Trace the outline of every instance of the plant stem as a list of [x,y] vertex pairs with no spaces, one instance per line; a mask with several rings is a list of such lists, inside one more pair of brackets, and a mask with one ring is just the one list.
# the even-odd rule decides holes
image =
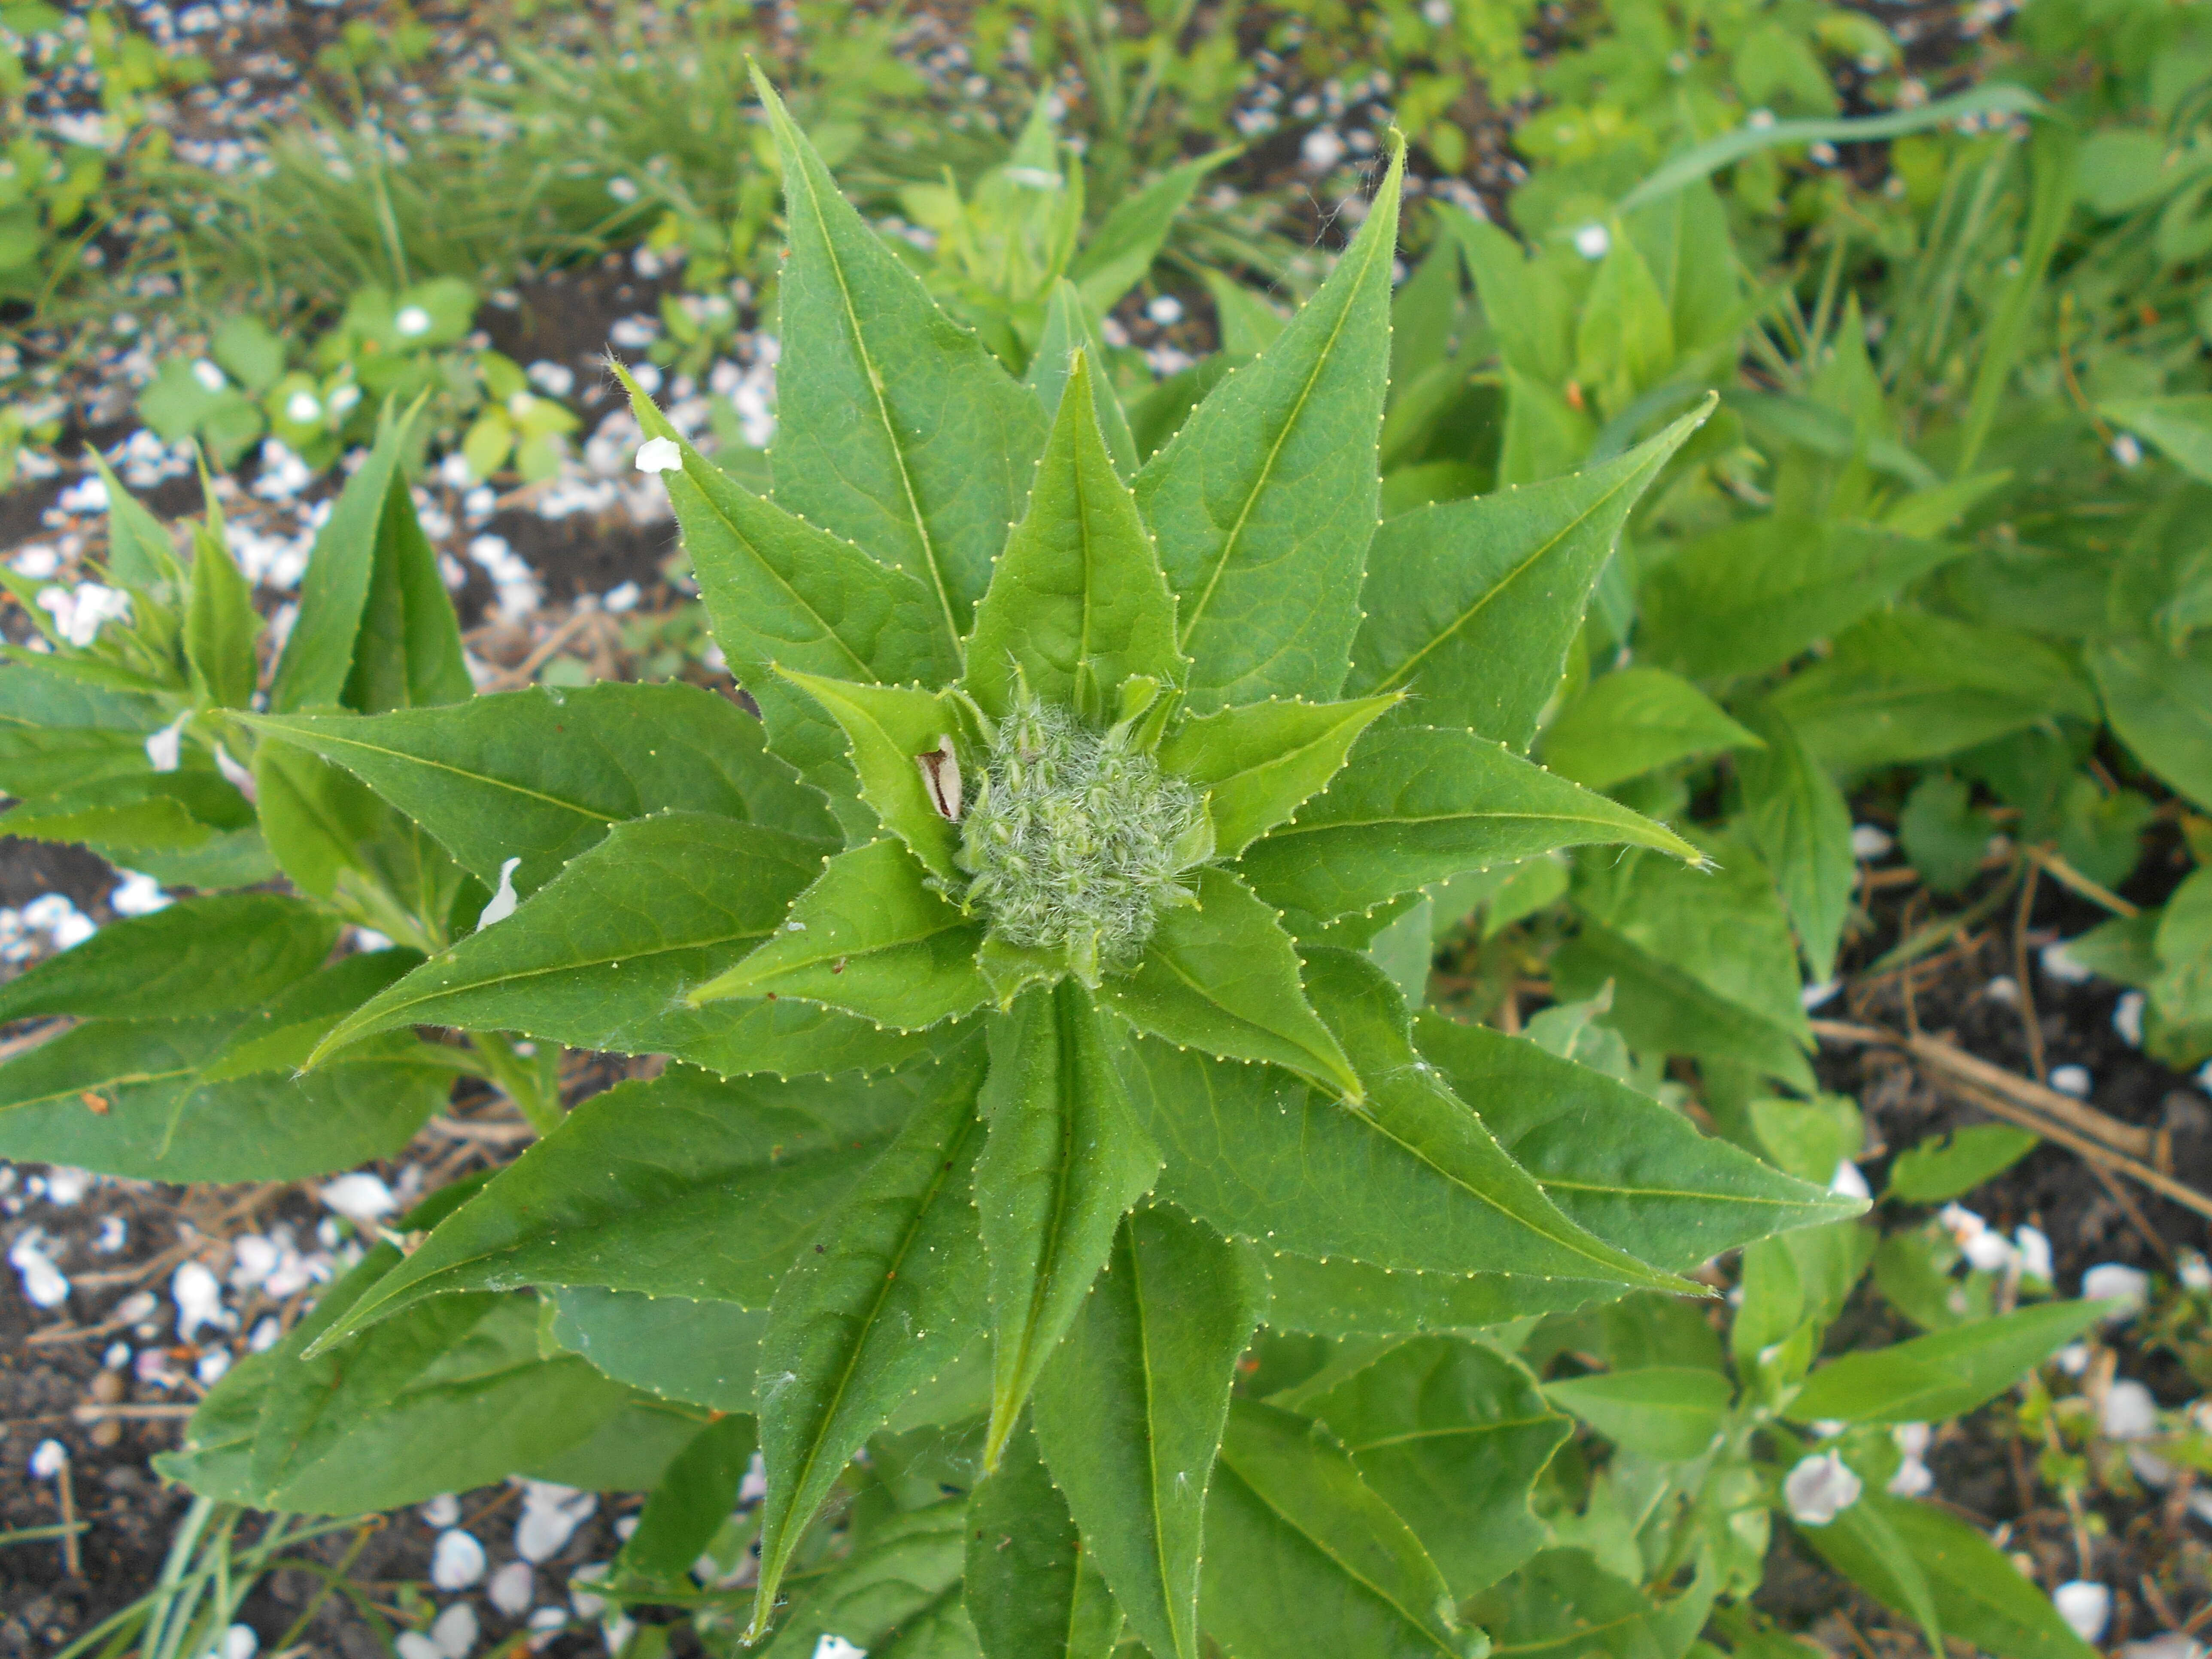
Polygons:
[[503,1035],[477,1031],[471,1038],[491,1081],[514,1103],[534,1131],[541,1137],[559,1126],[564,1117],[558,1091],[558,1047],[548,1047],[530,1056],[522,1055]]

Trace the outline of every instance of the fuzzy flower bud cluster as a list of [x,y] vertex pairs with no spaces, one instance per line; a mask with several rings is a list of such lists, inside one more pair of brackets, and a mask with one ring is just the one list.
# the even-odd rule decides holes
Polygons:
[[1133,964],[1153,931],[1161,908],[1191,902],[1177,877],[1212,853],[1212,838],[1202,799],[1188,782],[1164,772],[1151,755],[1131,744],[1122,726],[1100,733],[1085,728],[1066,710],[1026,697],[997,731],[978,796],[963,819],[961,864],[973,876],[965,897],[987,913],[993,933],[1012,945],[1066,951],[1072,968],[1085,977]]

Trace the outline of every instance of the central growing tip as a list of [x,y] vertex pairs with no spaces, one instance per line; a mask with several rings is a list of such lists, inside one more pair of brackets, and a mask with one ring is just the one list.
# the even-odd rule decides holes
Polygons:
[[963,821],[962,864],[973,876],[967,896],[986,912],[993,933],[1011,945],[1067,952],[1071,962],[1109,970],[1132,966],[1152,935],[1161,908],[1192,902],[1177,876],[1208,851],[1204,801],[1188,782],[1163,771],[1152,756],[1128,745],[1122,727],[1102,733],[1088,729],[1064,709],[1025,697],[997,729],[979,796]]

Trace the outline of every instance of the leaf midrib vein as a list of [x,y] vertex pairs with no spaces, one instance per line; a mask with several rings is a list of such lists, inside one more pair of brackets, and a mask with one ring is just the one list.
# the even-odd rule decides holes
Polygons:
[[1420,1633],[1437,1652],[1452,1656],[1454,1650],[1440,1642],[1424,1621],[1328,1542],[1263,1492],[1261,1487],[1237,1474],[1243,1485],[1285,1528],[1334,1565],[1346,1576]]

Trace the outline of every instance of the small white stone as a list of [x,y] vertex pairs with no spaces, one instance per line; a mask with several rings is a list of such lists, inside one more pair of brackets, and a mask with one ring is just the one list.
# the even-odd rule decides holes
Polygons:
[[400,1632],[394,1639],[394,1649],[399,1659],[445,1659],[442,1651],[430,1637],[421,1632],[410,1631]]
[[2131,1316],[2146,1302],[2150,1285],[2148,1273],[2124,1264],[2104,1263],[2091,1267],[2083,1273],[2081,1284],[2082,1299],[2094,1301],[2118,1301],[2124,1304],[2106,1317],[2121,1320]]
[[443,1609],[433,1625],[429,1637],[443,1659],[465,1659],[476,1645],[479,1633],[479,1620],[474,1607],[465,1601],[454,1603]]
[[49,1438],[40,1442],[33,1451],[28,1463],[29,1474],[35,1480],[52,1480],[62,1474],[68,1465],[67,1449],[57,1440]]
[[2093,1091],[2093,1077],[2086,1067],[2077,1065],[2065,1065],[2052,1068],[2049,1077],[2050,1085],[2056,1091],[2078,1099],[2087,1099]]
[[1794,1521],[1806,1526],[1824,1526],[1832,1522],[1838,1514],[1857,1501],[1863,1492],[1863,1483],[1835,1452],[1809,1455],[1800,1461],[1785,1478],[1784,1493],[1786,1506]]
[[258,1650],[259,1639],[258,1633],[248,1625],[239,1623],[228,1626],[218,1644],[205,1656],[205,1659],[252,1659]]
[[135,917],[150,915],[167,908],[173,902],[153,877],[135,872],[121,872],[126,878],[112,891],[108,901],[110,908],[121,917]]
[[1870,1189],[1863,1173],[1855,1163],[1846,1159],[1839,1163],[1832,1180],[1830,1190],[1838,1195],[1861,1200],[1870,1200]]
[[301,389],[294,392],[285,404],[285,417],[295,425],[306,425],[320,420],[324,411],[321,401],[313,392]]
[[641,472],[653,474],[682,470],[684,465],[681,447],[674,439],[656,436],[640,446],[635,457],[635,469]]
[[1574,233],[1572,240],[1577,252],[1587,260],[1594,261],[1603,258],[1610,250],[1611,236],[1608,228],[1602,224],[1593,222],[1582,227]]
[[1893,1496],[1909,1498],[1919,1497],[1934,1489],[1935,1479],[1932,1472],[1920,1458],[1908,1456],[1900,1466],[1897,1473],[1887,1484],[1886,1490]]
[[467,1589],[483,1578],[487,1565],[483,1547],[469,1532],[450,1528],[440,1534],[434,1544],[430,1574],[432,1584],[440,1590],[452,1592]]
[[197,1261],[189,1261],[179,1267],[171,1279],[171,1297],[177,1308],[177,1334],[179,1342],[189,1344],[203,1325],[220,1324],[223,1316],[221,1285],[210,1269]]
[[2132,434],[2123,433],[2117,435],[2112,444],[2112,454],[2123,468],[2132,469],[2141,464],[2143,453],[2140,443]]
[[2143,1384],[2130,1379],[2118,1379],[2108,1386],[2100,1412],[2100,1427],[2106,1437],[2121,1441],[2149,1438],[2159,1432],[2156,1400]]
[[2014,1231],[2014,1242],[2019,1255],[2020,1268],[2024,1277],[2048,1283],[2053,1277],[2051,1247],[2047,1236],[2032,1225],[2022,1224]]
[[2093,1357],[2091,1349],[2087,1344],[2078,1341],[2065,1346],[2054,1358],[2062,1373],[2070,1377],[2079,1377],[2086,1374]]
[[2044,974],[2062,983],[2079,984],[2086,982],[2094,977],[2094,971],[2070,954],[2064,940],[2045,947],[2039,954],[2039,960]]
[[2101,1583],[2077,1580],[2059,1585],[2051,1592],[2052,1603],[2062,1619],[2083,1642],[2094,1644],[2100,1641],[2109,1623],[2112,1599],[2110,1589]]
[[321,1202],[331,1210],[358,1224],[372,1224],[395,1211],[398,1203],[387,1184],[378,1176],[363,1170],[345,1174],[323,1184],[319,1194]]
[[528,1610],[534,1598],[535,1586],[534,1570],[528,1561],[518,1560],[507,1563],[491,1575],[486,1587],[486,1597],[495,1609],[510,1619],[518,1618]]
[[1181,301],[1172,295],[1161,295],[1152,300],[1146,307],[1146,316],[1159,326],[1170,326],[1181,321],[1185,314]]
[[410,306],[399,311],[394,319],[395,331],[403,337],[414,337],[428,333],[433,326],[433,319],[426,309],[419,306]]
[[461,1507],[457,1496],[448,1493],[436,1495],[418,1507],[417,1515],[428,1526],[442,1530],[454,1526],[460,1517]]
[[2124,993],[2116,1004],[2112,1018],[2113,1028],[2130,1047],[2140,1048],[2142,1042],[2143,1018],[2147,1004],[2146,994],[2138,990],[2130,990]]
[[1869,824],[1854,825],[1850,834],[1850,845],[1854,858],[1869,862],[1880,860],[1889,853],[1894,846],[1893,837],[1878,826]]
[[191,368],[193,377],[205,391],[212,394],[222,392],[228,385],[227,378],[220,367],[209,359],[202,358],[195,362]]
[[2180,1284],[2185,1290],[2199,1294],[2212,1291],[2212,1266],[2202,1253],[2191,1249],[2183,1251],[2179,1258],[2178,1276]]
[[824,1633],[819,1638],[810,1659],[867,1659],[866,1650],[833,1633]]

